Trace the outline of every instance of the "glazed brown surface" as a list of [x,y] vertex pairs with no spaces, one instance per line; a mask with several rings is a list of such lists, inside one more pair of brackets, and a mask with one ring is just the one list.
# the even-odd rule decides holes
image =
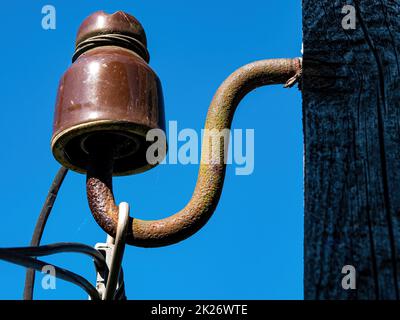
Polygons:
[[98,11],[86,18],[81,25],[77,34],[76,41],[76,47],[81,42],[93,36],[104,34],[112,34],[114,33],[130,35],[138,40],[145,46],[147,46],[147,41],[145,32],[139,21],[133,16],[121,11],[118,11],[112,14],[108,14],[102,11]]

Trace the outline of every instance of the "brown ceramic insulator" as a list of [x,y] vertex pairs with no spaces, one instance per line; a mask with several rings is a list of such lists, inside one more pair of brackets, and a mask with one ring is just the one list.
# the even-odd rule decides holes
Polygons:
[[96,12],[85,20],[79,30],[77,37],[77,49],[74,62],[62,77],[59,84],[51,145],[54,156],[62,165],[77,172],[86,173],[89,159],[90,147],[107,140],[114,149],[114,160],[113,175],[124,175],[146,171],[154,166],[146,161],[146,151],[149,145],[145,138],[150,129],[165,129],[163,98],[160,81],[147,62],[146,36],[140,23],[131,16],[119,11],[111,15],[101,12]]

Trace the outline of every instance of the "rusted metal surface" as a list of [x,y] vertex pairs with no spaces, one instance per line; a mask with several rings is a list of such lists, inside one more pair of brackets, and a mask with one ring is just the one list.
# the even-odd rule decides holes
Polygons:
[[98,12],[85,19],[77,35],[75,61],[60,80],[57,98],[52,141],[52,150],[55,157],[65,167],[86,174],[91,140],[100,140],[105,137],[119,145],[119,152],[114,162],[113,175],[123,175],[141,172],[154,167],[146,161],[146,151],[149,144],[145,138],[148,131],[152,129],[165,129],[164,110],[162,90],[159,78],[147,63],[148,59],[146,36],[142,27],[136,19],[122,12],[117,12],[111,15],[102,12]]
[[[201,163],[196,186],[192,197],[188,204],[179,212],[167,218],[154,221],[146,221],[134,218],[129,220],[129,233],[126,240],[128,244],[145,247],[155,247],[173,244],[183,240],[192,235],[205,225],[215,210],[221,195],[225,174],[224,142],[217,148],[208,148],[203,144],[202,148]],[[205,129],[211,129],[222,130],[231,127],[233,116],[237,106],[243,97],[257,87],[275,84],[283,84],[292,85],[301,73],[301,59],[277,59],[259,61],[247,65],[234,72],[220,87],[216,93],[209,108],[205,125]],[[87,194],[90,208],[96,221],[108,234],[115,236],[118,217],[118,208],[115,203],[112,187],[113,164],[112,155],[104,150],[94,154],[87,173]],[[206,164],[211,155],[211,159],[220,159],[220,163]]]

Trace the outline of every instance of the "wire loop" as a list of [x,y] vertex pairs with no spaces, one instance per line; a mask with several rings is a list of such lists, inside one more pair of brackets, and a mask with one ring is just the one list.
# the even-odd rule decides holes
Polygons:
[[114,248],[113,248],[110,266],[110,271],[108,276],[106,288],[104,296],[104,300],[113,300],[117,288],[119,276],[120,274],[122,261],[125,248],[125,242],[128,229],[129,215],[129,204],[125,202],[121,202],[119,206],[119,215],[116,236],[114,240]]
[[78,44],[72,58],[73,63],[77,58],[88,50],[103,46],[117,46],[128,49],[136,53],[141,57],[148,63],[150,59],[149,53],[145,46],[138,40],[130,36],[122,34],[105,34],[91,37],[83,41]]

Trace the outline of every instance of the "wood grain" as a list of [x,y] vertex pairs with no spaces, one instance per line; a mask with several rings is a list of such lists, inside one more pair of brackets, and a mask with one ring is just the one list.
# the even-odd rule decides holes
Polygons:
[[[305,155],[305,265],[304,289],[306,299],[399,299],[400,275],[400,115],[399,59],[400,49],[400,1],[378,0],[348,1],[336,0],[303,0],[304,63],[302,88]],[[357,290],[344,290],[341,285],[342,277],[341,270],[344,265],[353,265],[357,271]],[[354,5],[357,13],[356,30],[343,30],[342,25],[342,9],[345,4]]]

